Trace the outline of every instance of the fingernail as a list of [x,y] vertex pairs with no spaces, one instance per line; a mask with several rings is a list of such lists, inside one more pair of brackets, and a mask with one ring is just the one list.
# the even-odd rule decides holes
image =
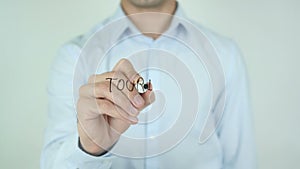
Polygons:
[[138,119],[136,117],[128,116],[128,119],[133,122],[136,123],[138,122]]
[[132,114],[136,115],[137,113],[138,115],[138,110],[132,106],[129,108],[132,110],[130,110]]
[[136,95],[134,98],[134,102],[138,105],[143,105],[144,104],[144,100],[140,95]]
[[151,92],[149,96],[150,103],[153,103],[155,100],[155,93],[153,92]]

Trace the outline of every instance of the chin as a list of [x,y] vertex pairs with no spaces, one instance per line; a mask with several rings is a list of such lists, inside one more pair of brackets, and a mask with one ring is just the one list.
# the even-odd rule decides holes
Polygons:
[[129,0],[132,4],[138,7],[148,8],[160,6],[163,2],[168,1],[166,0]]

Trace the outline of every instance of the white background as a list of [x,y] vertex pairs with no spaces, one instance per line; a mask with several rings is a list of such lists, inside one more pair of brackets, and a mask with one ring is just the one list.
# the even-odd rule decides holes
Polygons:
[[[294,0],[180,0],[181,4],[185,10],[187,15],[202,24],[218,32],[234,39],[239,45],[244,54],[248,66],[255,121],[256,139],[259,164],[260,168],[265,169],[300,168],[299,160],[300,156],[300,102],[300,78],[299,74],[300,50],[300,1]],[[0,0],[0,75],[1,79],[0,88],[0,168],[6,169],[11,168],[39,169],[39,158],[43,140],[43,132],[45,128],[47,116],[46,84],[48,71],[53,58],[59,46],[70,39],[89,30],[94,24],[99,22],[114,12],[119,2],[118,0],[89,0],[85,1],[63,0]]]

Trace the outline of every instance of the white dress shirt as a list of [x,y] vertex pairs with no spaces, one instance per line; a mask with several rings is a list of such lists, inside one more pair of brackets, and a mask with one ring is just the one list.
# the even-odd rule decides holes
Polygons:
[[[96,61],[97,57],[85,58],[85,65],[81,65],[82,70],[75,70],[85,44],[91,36],[111,23],[125,16],[120,6],[114,15],[96,26],[86,34],[78,37],[62,46],[51,68],[48,89],[49,104],[48,113],[48,126],[45,133],[45,142],[41,158],[41,169],[65,169],[70,168],[89,169],[93,168],[106,169],[110,168],[115,169],[125,168],[130,169],[154,168],[159,169],[180,169],[184,168],[195,169],[256,169],[256,162],[252,120],[249,104],[247,80],[245,65],[238,49],[234,42],[209,30],[198,24],[197,28],[206,35],[216,51],[224,72],[226,84],[226,97],[224,110],[222,118],[215,132],[202,144],[198,143],[203,125],[211,104],[212,89],[209,76],[203,64],[190,50],[179,42],[166,36],[162,36],[155,40],[140,34],[121,41],[110,50],[100,62]],[[126,57],[132,60],[142,56],[148,57],[147,64],[159,65],[163,67],[170,63],[161,62],[155,55],[177,55],[180,64],[187,65],[194,77],[199,95],[198,112],[192,127],[184,138],[173,147],[167,151],[148,158],[130,158],[119,156],[109,152],[102,156],[97,157],[87,154],[78,147],[78,139],[76,109],[76,93],[81,85],[85,84],[90,75],[110,71],[120,59]],[[180,92],[180,84],[176,83],[167,73],[153,69],[148,71],[141,72],[142,76],[152,81],[155,90],[164,91],[166,104],[165,111],[155,122],[145,125],[140,123],[131,127],[125,132],[124,136],[139,138],[145,138],[154,137],[170,128],[179,116],[182,102]],[[98,46],[104,46],[117,39],[119,40],[137,31],[129,22],[109,30],[108,34],[100,40],[104,42]],[[173,21],[167,32],[179,37],[187,39],[194,36],[194,32],[190,31],[187,22]],[[183,18],[191,23],[196,24],[187,19],[179,6],[176,11],[175,16]],[[146,153],[156,150],[155,144],[149,144]],[[127,145],[132,149],[140,149],[132,145]],[[144,118],[145,114],[141,113],[140,118]]]

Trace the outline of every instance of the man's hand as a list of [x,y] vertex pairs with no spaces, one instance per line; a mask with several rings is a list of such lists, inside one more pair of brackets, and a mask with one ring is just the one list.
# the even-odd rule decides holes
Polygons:
[[[117,141],[121,134],[125,132],[132,124],[136,124],[138,121],[137,117],[140,111],[150,104],[155,100],[154,93],[149,91],[140,95],[132,84],[140,77],[130,62],[126,59],[121,59],[115,66],[111,72],[91,76],[89,79],[88,84],[81,86],[79,93],[79,99],[77,105],[78,131],[81,144],[85,151],[95,155],[99,155],[109,148]],[[113,78],[122,79],[126,82],[127,81],[131,82],[126,85],[131,85],[129,88],[134,90],[129,90],[125,87],[123,90],[119,90],[117,86],[118,81],[114,80],[110,81],[106,78]]]

